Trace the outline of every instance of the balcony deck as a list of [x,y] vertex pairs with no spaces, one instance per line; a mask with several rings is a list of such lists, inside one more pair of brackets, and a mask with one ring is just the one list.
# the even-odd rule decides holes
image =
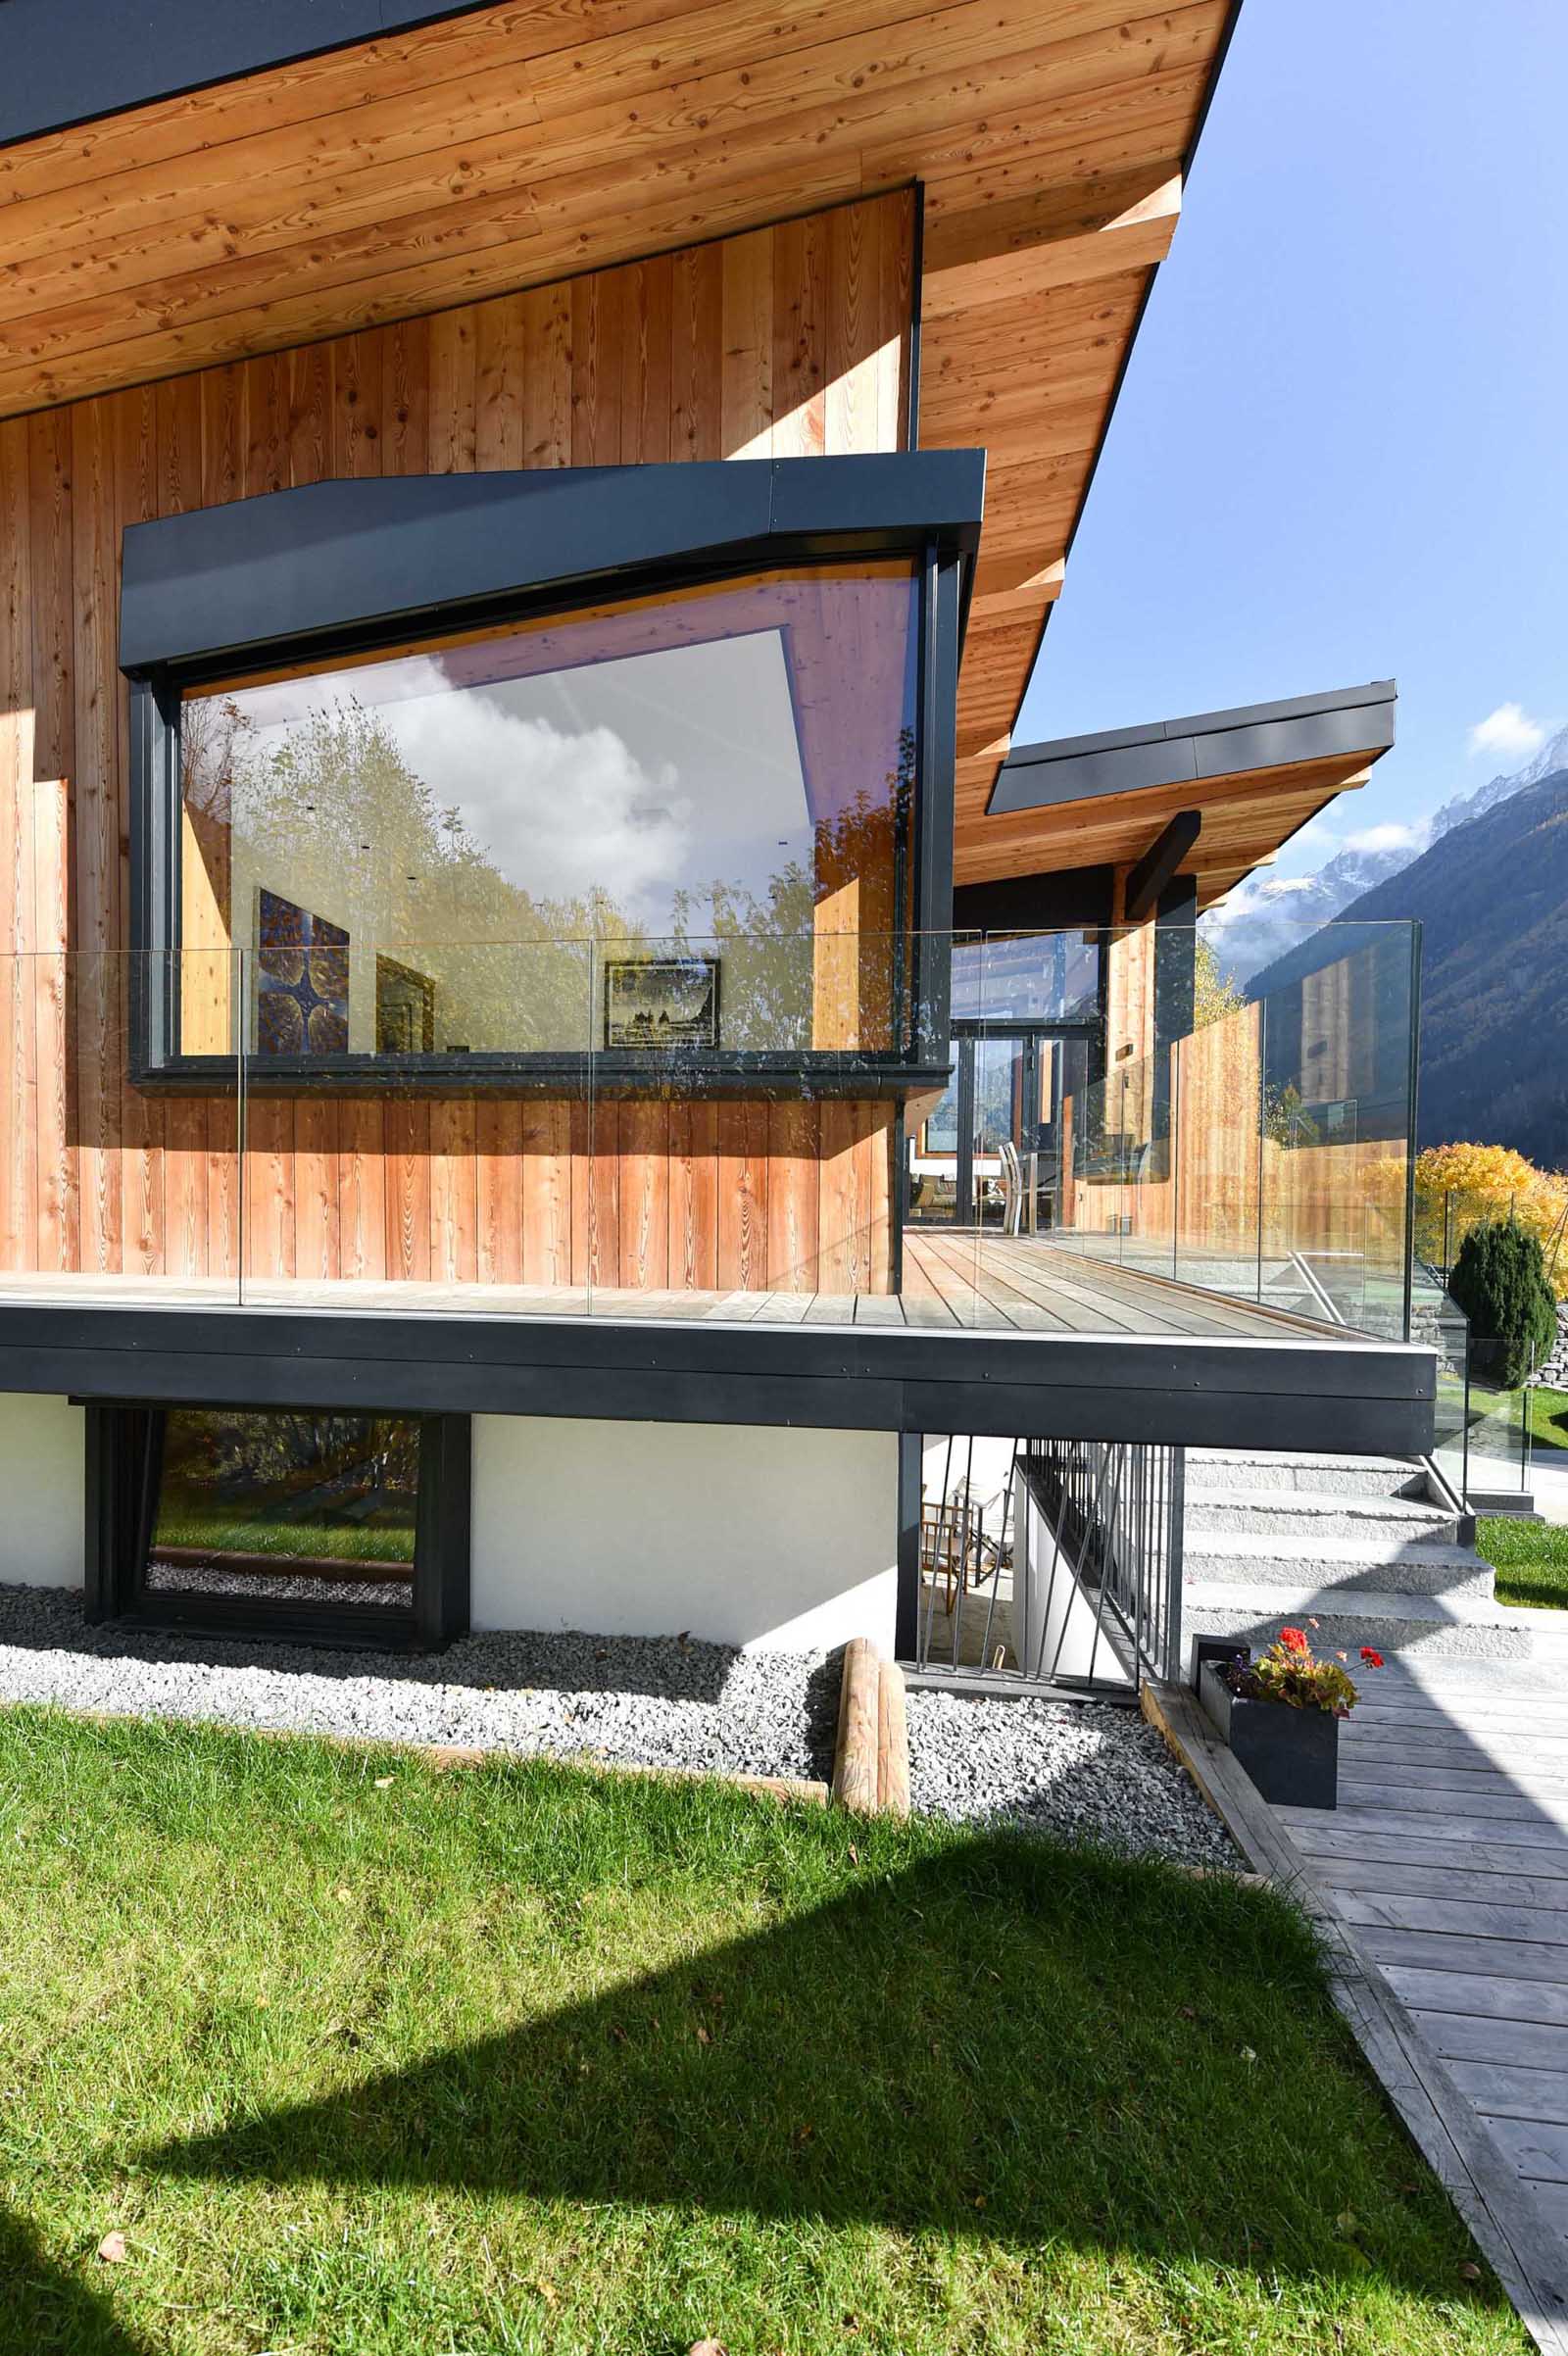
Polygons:
[[889,1295],[783,1291],[687,1292],[251,1278],[194,1280],[155,1276],[0,1276],[0,1383],[6,1389],[90,1399],[161,1399],[439,1412],[938,1432],[1152,1440],[1171,1445],[1360,1448],[1379,1453],[1424,1453],[1433,1444],[1436,1360],[1430,1350],[1382,1341],[1082,1255],[1046,1239],[915,1229],[903,1237],[903,1290]]
[[903,1290],[896,1295],[843,1294],[801,1290],[693,1291],[270,1278],[248,1275],[242,1280],[78,1274],[0,1274],[0,1305],[370,1313],[383,1316],[499,1317],[903,1330],[977,1334],[1290,1342],[1305,1348],[1342,1346],[1357,1337],[1279,1311],[1087,1257],[1043,1239],[954,1229],[906,1229],[903,1243]]

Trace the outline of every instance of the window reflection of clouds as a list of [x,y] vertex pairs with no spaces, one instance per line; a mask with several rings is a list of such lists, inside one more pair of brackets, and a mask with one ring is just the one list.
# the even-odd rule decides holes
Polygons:
[[576,899],[597,888],[645,924],[668,923],[673,893],[721,877],[731,885],[760,892],[785,857],[808,858],[812,837],[779,630],[663,649],[532,676],[452,682],[450,655],[419,656],[240,691],[234,699],[249,725],[235,771],[234,819],[240,835],[252,832],[283,785],[275,760],[311,715],[358,703],[373,712],[402,759],[501,879],[543,899]]

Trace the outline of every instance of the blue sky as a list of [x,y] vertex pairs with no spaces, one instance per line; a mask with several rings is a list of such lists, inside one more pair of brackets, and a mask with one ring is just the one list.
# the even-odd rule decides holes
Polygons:
[[[1396,676],[1398,740],[1362,792],[1348,798],[1280,855],[1279,874],[1314,869],[1348,836],[1417,820],[1446,800],[1529,758],[1532,730],[1568,722],[1568,206],[1561,156],[1568,109],[1568,0],[1247,0],[1189,185],[1173,251],[1159,275],[1016,735],[1021,742]],[[1470,733],[1500,712],[1480,748]]]

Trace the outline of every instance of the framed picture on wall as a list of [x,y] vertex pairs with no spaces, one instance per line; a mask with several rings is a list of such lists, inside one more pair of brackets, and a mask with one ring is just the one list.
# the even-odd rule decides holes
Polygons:
[[349,1037],[349,932],[261,886],[257,905],[257,1055],[339,1054],[347,1050]]
[[377,953],[375,964],[376,990],[376,1051],[378,1055],[431,1054],[434,1046],[436,986],[433,979],[397,960]]
[[605,1000],[605,1048],[632,1050],[716,1049],[719,1043],[719,958],[708,955],[681,957],[612,958],[606,961]]

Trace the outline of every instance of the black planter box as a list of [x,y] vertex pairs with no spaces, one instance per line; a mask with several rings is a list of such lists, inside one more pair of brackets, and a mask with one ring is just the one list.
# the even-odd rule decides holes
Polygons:
[[1232,1695],[1213,1663],[1204,1663],[1200,1676],[1199,1694],[1205,1710],[1263,1797],[1274,1804],[1332,1809],[1336,1808],[1339,1719],[1332,1713]]

